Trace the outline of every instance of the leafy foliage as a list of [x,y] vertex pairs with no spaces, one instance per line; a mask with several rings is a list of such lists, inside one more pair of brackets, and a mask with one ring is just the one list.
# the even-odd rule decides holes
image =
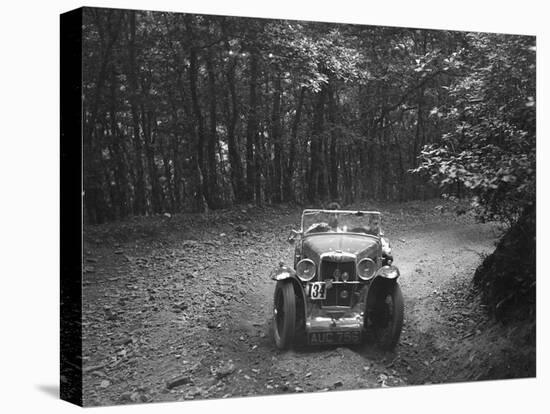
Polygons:
[[474,49],[467,52],[466,61],[472,62],[472,73],[450,86],[450,94],[455,100],[444,108],[434,108],[430,114],[441,116],[449,122],[449,131],[443,135],[440,142],[424,147],[419,155],[420,163],[414,172],[427,174],[431,180],[444,188],[456,184],[464,186],[473,197],[473,204],[482,219],[503,219],[511,224],[517,221],[524,209],[535,204],[536,152],[535,119],[535,59],[533,38],[524,38],[472,35]]

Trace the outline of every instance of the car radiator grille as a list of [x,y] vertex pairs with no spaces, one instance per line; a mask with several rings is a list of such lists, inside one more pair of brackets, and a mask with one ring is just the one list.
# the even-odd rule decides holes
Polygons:
[[335,262],[324,260],[323,259],[321,267],[321,280],[324,281],[331,279],[333,280],[341,280],[340,278],[336,279],[334,275],[338,268],[340,275],[346,272],[349,274],[349,281],[356,281],[355,268],[355,262]]
[[[356,288],[355,284],[341,283],[335,283],[327,290],[326,297],[322,304],[324,306],[351,306],[352,298]],[[333,280],[334,281],[341,281],[341,277],[336,279],[335,273],[338,268],[340,275],[346,272],[350,275],[348,281],[356,281],[355,266],[355,262],[332,262],[326,260],[322,262],[320,278],[323,281]],[[342,291],[346,291],[347,295],[342,296]]]

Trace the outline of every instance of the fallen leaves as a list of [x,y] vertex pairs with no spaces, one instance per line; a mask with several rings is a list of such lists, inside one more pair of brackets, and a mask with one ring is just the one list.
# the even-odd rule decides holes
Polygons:
[[83,372],[85,373],[89,373],[94,371],[99,370],[105,367],[105,364],[98,364],[100,365],[87,366],[83,368]]
[[183,375],[167,381],[166,386],[169,389],[175,388],[180,386],[183,385],[193,383],[193,382],[192,378],[188,375]]
[[215,377],[219,379],[223,378],[228,376],[234,372],[236,368],[232,361],[228,361],[217,368],[212,368],[212,372]]

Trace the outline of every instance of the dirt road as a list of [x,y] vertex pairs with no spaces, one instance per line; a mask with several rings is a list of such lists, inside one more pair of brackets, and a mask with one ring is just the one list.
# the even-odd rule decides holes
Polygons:
[[289,263],[293,249],[285,240],[290,230],[299,226],[299,209],[262,209],[250,208],[201,216],[158,217],[87,228],[85,234],[85,268],[83,293],[84,373],[85,405],[108,405],[126,403],[322,391],[446,382],[486,378],[490,369],[488,357],[481,357],[479,343],[486,340],[488,322],[479,303],[469,290],[469,282],[483,254],[492,252],[498,232],[496,225],[476,223],[466,215],[459,217],[429,202],[382,206],[385,232],[393,244],[395,263],[401,270],[401,284],[405,299],[405,323],[400,343],[394,352],[381,352],[372,346],[358,347],[311,348],[282,352],[275,350],[269,330],[274,283],[266,275],[281,260]]

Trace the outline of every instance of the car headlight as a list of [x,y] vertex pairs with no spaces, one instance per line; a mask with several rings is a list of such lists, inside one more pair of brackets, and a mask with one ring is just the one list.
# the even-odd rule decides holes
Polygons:
[[316,268],[315,264],[312,260],[308,259],[302,259],[296,266],[296,274],[302,281],[306,282],[312,280],[315,276],[316,272]]
[[368,280],[372,278],[375,274],[376,270],[376,265],[374,261],[372,259],[368,258],[363,258],[357,265],[357,273],[360,278],[364,280]]

